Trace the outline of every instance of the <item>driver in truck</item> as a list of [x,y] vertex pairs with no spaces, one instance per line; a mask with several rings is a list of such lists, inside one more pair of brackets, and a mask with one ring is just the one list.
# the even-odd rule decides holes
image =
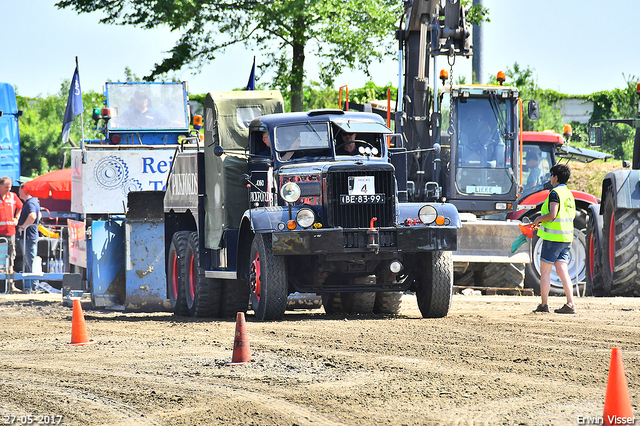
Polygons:
[[336,150],[336,155],[355,155],[358,153],[355,141],[356,137],[356,133],[349,133],[342,131],[340,138],[342,142],[337,145]]

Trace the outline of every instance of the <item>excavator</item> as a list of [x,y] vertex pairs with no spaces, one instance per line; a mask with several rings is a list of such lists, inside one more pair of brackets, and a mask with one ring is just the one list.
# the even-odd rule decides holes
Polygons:
[[[505,76],[502,72],[498,74],[499,85],[454,85],[454,64],[461,58],[469,58],[472,54],[470,25],[466,19],[466,10],[459,0],[414,0],[404,2],[404,15],[395,36],[398,41],[399,85],[395,119],[396,134],[393,163],[406,168],[406,192],[408,201],[439,201],[453,203],[460,213],[463,227],[458,231],[458,249],[453,255],[456,279],[484,287],[522,287],[524,283],[525,264],[532,261],[528,244],[511,254],[511,244],[520,233],[517,221],[504,219],[510,213],[516,211],[516,201],[523,188],[521,173],[522,152],[521,125],[525,107],[517,88],[504,86]],[[530,100],[526,106],[530,120],[539,117],[538,103]]]

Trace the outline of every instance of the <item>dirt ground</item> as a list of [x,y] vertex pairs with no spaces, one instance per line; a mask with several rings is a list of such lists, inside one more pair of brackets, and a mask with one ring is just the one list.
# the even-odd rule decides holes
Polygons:
[[[612,346],[621,348],[634,413],[638,412],[640,381],[640,299],[579,298],[578,315],[533,314],[538,298],[521,296],[455,296],[449,316],[442,319],[421,319],[414,296],[405,295],[400,316],[367,316],[325,315],[322,310],[289,312],[281,322],[258,323],[247,313],[247,329],[253,362],[240,366],[226,366],[232,357],[235,322],[174,317],[167,313],[129,313],[84,309],[89,338],[98,344],[81,347],[70,347],[72,309],[62,304],[60,295],[0,295],[0,424],[27,424],[30,414],[35,423],[74,425],[543,425],[574,425],[589,418],[602,416]],[[552,308],[562,306],[562,298],[551,298]]]

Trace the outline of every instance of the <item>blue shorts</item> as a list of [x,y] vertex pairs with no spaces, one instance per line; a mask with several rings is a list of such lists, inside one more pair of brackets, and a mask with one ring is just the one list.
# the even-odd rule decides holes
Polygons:
[[557,261],[568,263],[571,243],[563,242],[557,242],[553,241],[543,240],[540,256],[540,260],[545,262],[553,264]]

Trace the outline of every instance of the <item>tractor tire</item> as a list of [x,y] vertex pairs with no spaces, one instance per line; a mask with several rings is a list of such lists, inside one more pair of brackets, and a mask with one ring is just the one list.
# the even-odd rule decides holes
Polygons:
[[336,314],[343,313],[342,303],[340,293],[322,293],[322,303],[326,314]]
[[403,292],[377,292],[376,294],[374,308],[373,312],[377,314],[392,314],[396,315],[399,314],[401,307]]
[[287,276],[285,262],[283,256],[274,256],[272,252],[271,235],[267,234],[256,234],[252,243],[250,254],[249,265],[251,273],[250,277],[251,301],[255,316],[258,321],[281,320],[284,316],[287,303]]
[[421,274],[416,278],[417,290],[416,292],[418,305],[423,318],[440,318],[445,317],[448,313],[451,305],[453,285],[453,264],[451,252],[436,252],[428,252],[416,259],[420,262]]
[[168,293],[172,309],[175,315],[182,316],[188,316],[189,312],[186,299],[186,286],[187,270],[186,253],[190,231],[181,231],[174,234],[169,248],[167,270],[166,274],[167,278]]
[[376,297],[376,292],[358,292],[356,293],[341,293],[342,306],[345,312],[351,314],[373,314]]
[[204,269],[200,265],[199,237],[197,232],[192,232],[189,236],[188,244],[186,250],[187,273],[186,288],[186,301],[190,317],[217,317],[219,313],[221,293],[221,284],[219,280],[215,279],[206,278]]
[[489,263],[484,266],[482,273],[482,287],[505,288],[523,288],[525,276],[525,264],[521,263]]
[[586,235],[586,284],[585,295],[601,297],[605,296],[602,267],[602,224],[600,220],[591,213],[590,213],[587,220]]
[[[586,254],[587,248],[585,227],[586,229],[587,214],[584,210],[578,209],[574,221],[574,237],[570,249],[570,254],[568,268],[572,281],[574,295],[585,295],[586,269]],[[524,287],[533,289],[536,295],[540,295],[540,254],[543,241],[534,233],[531,245],[531,263],[525,264],[525,276]],[[550,277],[550,288],[549,295],[554,296],[564,296],[565,294],[560,277],[556,273],[555,267],[553,266]],[[530,218],[533,220],[538,214]],[[577,287],[574,283],[578,283]]]
[[617,209],[614,204],[614,195],[610,189],[605,204],[603,221],[604,225],[603,240],[603,285],[605,295],[616,296],[640,296],[640,288],[636,282],[637,278],[640,274],[638,263],[640,257],[639,246],[640,212],[635,209]]
[[222,280],[220,309],[219,316],[222,318],[236,318],[238,312],[246,313],[248,309],[250,295],[248,282],[243,280]]

